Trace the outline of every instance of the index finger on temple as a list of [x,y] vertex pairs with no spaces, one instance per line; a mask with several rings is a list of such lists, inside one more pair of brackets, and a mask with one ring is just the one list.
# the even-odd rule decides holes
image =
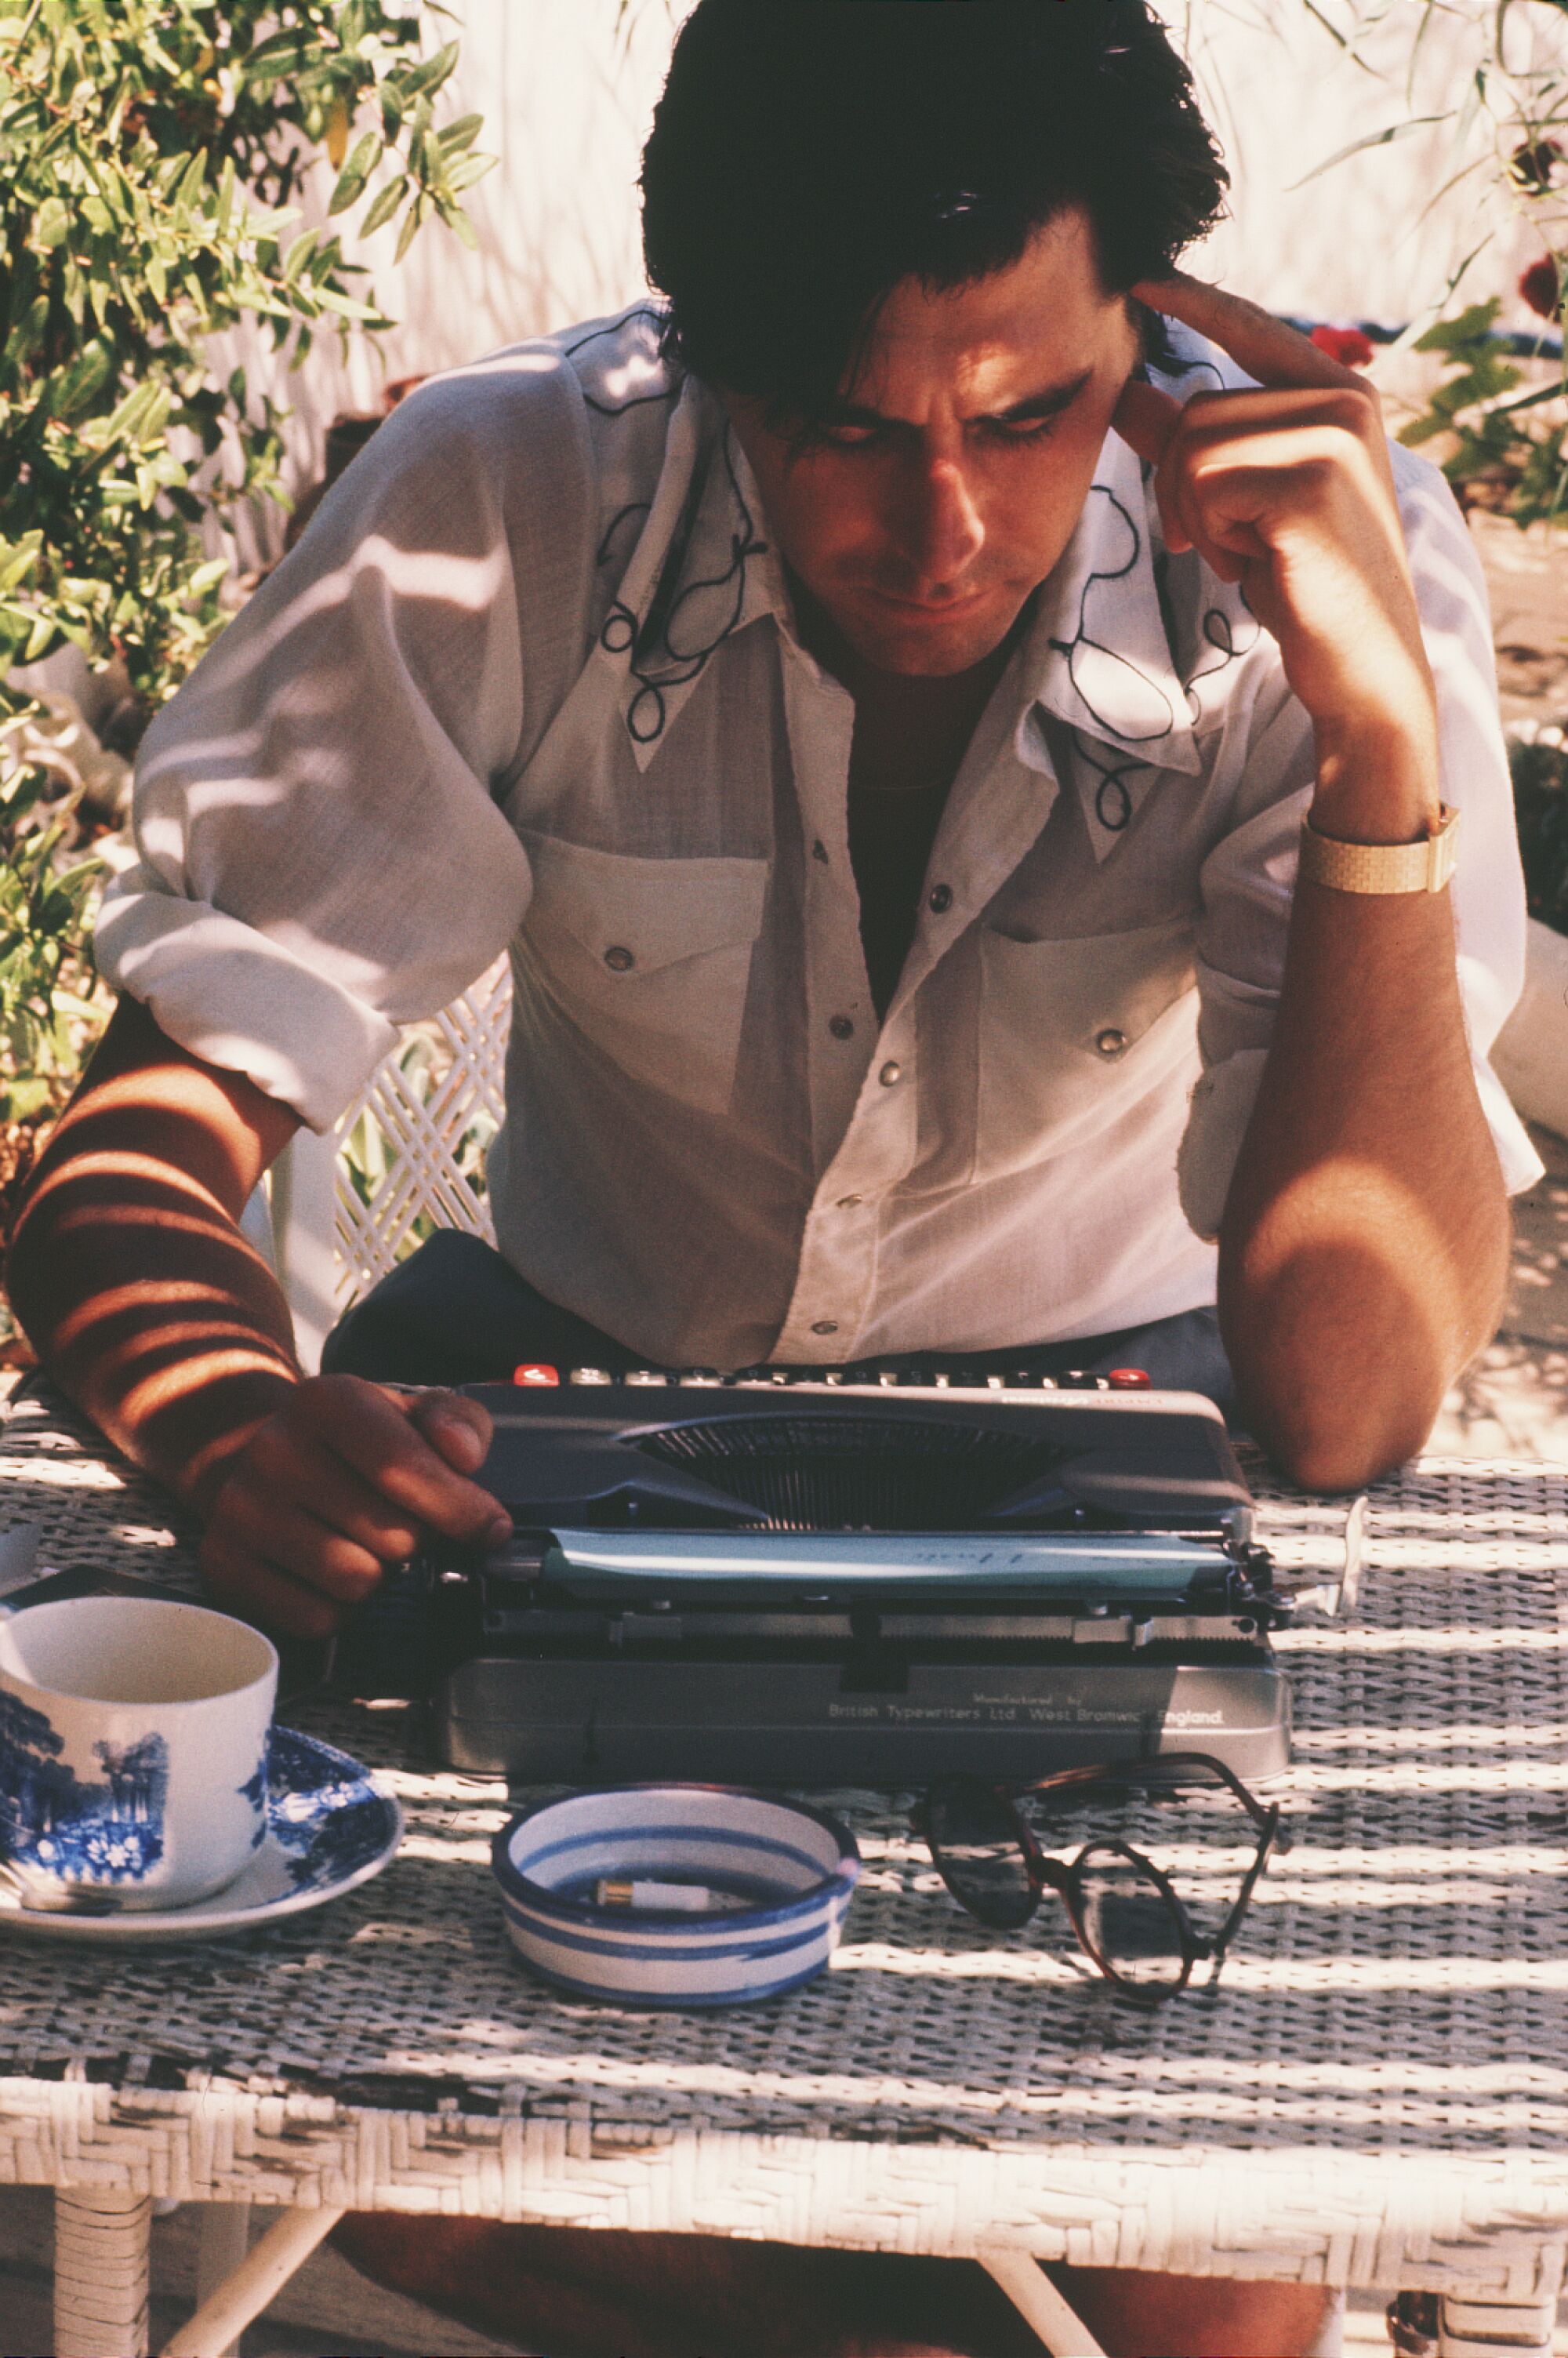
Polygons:
[[1351,385],[1365,390],[1366,379],[1332,358],[1303,334],[1247,298],[1201,282],[1180,271],[1165,278],[1140,282],[1130,291],[1135,299],[1152,310],[1181,320],[1226,351],[1261,385],[1275,388],[1322,385]]

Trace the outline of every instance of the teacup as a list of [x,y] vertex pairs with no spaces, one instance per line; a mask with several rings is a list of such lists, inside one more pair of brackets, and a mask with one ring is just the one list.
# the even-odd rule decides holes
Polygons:
[[178,1907],[210,1896],[239,1875],[266,1833],[266,1750],[276,1696],[278,1656],[265,1637],[226,1615],[197,1606],[150,1598],[89,1596],[22,1608],[0,1622],[0,1856],[34,1905],[69,1905],[82,1898],[124,1909]]

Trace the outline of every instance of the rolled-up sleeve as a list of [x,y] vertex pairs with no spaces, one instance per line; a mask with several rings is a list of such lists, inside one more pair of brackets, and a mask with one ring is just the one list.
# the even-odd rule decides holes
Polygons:
[[106,894],[97,930],[97,962],[109,983],[146,1003],[168,1036],[218,1067],[241,1071],[319,1130],[330,1127],[406,1022],[437,1011],[485,969],[514,935],[530,896],[529,861],[494,795],[516,757],[524,724],[524,665],[504,471],[461,378],[427,386],[399,407],[330,495],[299,546],[265,583],[146,735],[138,766],[134,814],[137,861]]
[[[1523,985],[1526,912],[1509,768],[1499,719],[1487,589],[1468,530],[1443,475],[1427,462],[1394,445],[1393,457],[1406,539],[1438,702],[1443,800],[1461,812],[1458,869],[1452,885],[1461,999],[1477,1088],[1509,1193],[1518,1193],[1541,1176],[1541,1162],[1487,1058]],[[1199,1042],[1203,1063],[1178,1163],[1182,1200],[1189,1223],[1205,1239],[1216,1237],[1273,1035],[1296,873],[1300,827],[1314,791],[1315,770],[1311,722],[1277,672],[1254,704],[1234,826],[1213,849],[1202,871],[1203,912],[1198,933]]]

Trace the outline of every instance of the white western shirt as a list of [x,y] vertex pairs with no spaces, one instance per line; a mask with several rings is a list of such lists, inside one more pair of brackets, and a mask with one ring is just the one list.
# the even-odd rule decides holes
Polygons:
[[[1195,554],[1167,556],[1139,460],[1110,434],[1073,541],[1040,592],[946,804],[903,976],[880,1024],[866,979],[846,825],[852,700],[801,646],[753,480],[711,393],[660,361],[657,315],[645,306],[434,380],[400,406],[146,739],[136,791],[138,862],[107,898],[97,936],[101,968],[186,1046],[330,1127],[408,1022],[434,1012],[509,948],[515,982],[505,1122],[489,1165],[500,1248],[535,1286],[655,1361],[724,1365],[1029,1344],[1115,1330],[1214,1301],[1217,1228],[1274,1023],[1314,738],[1270,637]],[[1463,522],[1439,474],[1396,447],[1400,503],[1441,707],[1444,798],[1464,812],[1455,903],[1465,1011],[1483,1100],[1510,1188],[1540,1167],[1485,1057],[1522,982],[1523,904],[1483,583]],[[1169,390],[1247,380],[1180,328],[1185,370]]]

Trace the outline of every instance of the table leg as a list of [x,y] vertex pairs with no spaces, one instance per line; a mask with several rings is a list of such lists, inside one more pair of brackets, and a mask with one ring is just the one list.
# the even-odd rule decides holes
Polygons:
[[162,2358],[211,2358],[237,2341],[246,2327],[263,2312],[344,2214],[342,2207],[286,2210],[222,2284],[203,2299],[194,2317],[166,2343]]
[[1445,2295],[1440,2299],[1436,2348],[1437,2358],[1552,2358],[1557,2302],[1554,2298],[1525,2305],[1500,2303]]
[[145,2358],[148,2346],[148,2265],[151,2215],[150,2199],[119,2190],[59,2187],[55,2193],[54,2358]]
[[[196,2269],[196,2299],[199,2311],[222,2288],[249,2255],[252,2204],[248,2202],[204,2204],[200,2206]],[[213,2358],[238,2358],[238,2341],[213,2353]]]
[[1038,2263],[1027,2254],[1008,2249],[979,2254],[979,2261],[1040,2338],[1043,2349],[1053,2358],[1104,2358],[1103,2349]]
[[1534,2273],[1533,2298],[1511,2301],[1465,2294],[1406,2293],[1396,2296],[1388,2311],[1390,2341],[1404,2358],[1552,2358],[1558,2299],[1563,2277],[1563,2253],[1550,2245],[1541,2253]]

